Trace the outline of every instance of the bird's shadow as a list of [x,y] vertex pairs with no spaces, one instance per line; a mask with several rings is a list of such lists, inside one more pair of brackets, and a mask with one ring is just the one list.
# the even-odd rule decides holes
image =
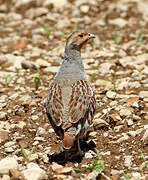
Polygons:
[[[57,153],[50,155],[48,155],[49,161],[50,163],[54,162],[58,162],[56,163],[64,165],[69,161],[74,163],[78,162],[76,163],[80,163],[82,160],[84,156],[83,154],[83,156],[79,156],[75,155],[76,153],[76,151],[72,151],[71,153],[72,157],[71,155],[72,158],[69,158],[67,161],[65,158],[65,152],[63,151],[64,152]],[[94,142],[92,140],[88,143],[85,141],[80,141],[80,146],[84,153],[90,150],[95,151],[96,146]]]

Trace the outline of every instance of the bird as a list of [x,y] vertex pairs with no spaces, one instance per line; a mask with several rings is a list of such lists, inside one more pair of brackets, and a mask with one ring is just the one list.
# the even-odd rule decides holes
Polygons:
[[[84,153],[80,146],[80,140],[86,136],[88,129],[92,122],[94,115],[96,107],[96,101],[94,91],[90,83],[87,75],[85,71],[81,56],[81,50],[84,45],[91,39],[95,38],[95,35],[84,31],[74,31],[67,39],[64,54],[63,60],[61,65],[59,69],[49,87],[48,94],[46,100],[46,113],[51,125],[55,132],[57,136],[61,137],[62,143],[62,149],[66,152],[70,152],[75,141],[77,145],[77,150],[76,154],[83,157]],[[65,153],[65,159],[69,159],[69,153]]]

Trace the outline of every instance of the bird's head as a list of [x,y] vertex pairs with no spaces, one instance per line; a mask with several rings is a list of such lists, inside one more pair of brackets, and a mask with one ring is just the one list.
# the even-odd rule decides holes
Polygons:
[[88,33],[84,31],[77,31],[73,33],[68,37],[66,44],[66,47],[70,49],[75,49],[80,51],[84,44],[85,45],[88,41],[90,39],[94,38],[96,37],[92,34]]

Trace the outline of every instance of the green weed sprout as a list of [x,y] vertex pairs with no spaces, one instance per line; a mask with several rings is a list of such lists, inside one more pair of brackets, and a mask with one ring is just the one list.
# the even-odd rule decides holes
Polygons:
[[90,81],[92,82],[95,78],[97,74],[95,73],[93,73],[90,77]]
[[92,165],[88,168],[90,171],[94,170],[99,173],[105,173],[105,167],[103,159],[102,161],[102,156],[100,153],[97,158],[98,159],[94,161]]
[[33,146],[29,154],[27,154],[23,146],[21,144],[20,147],[21,145],[21,150],[23,155],[25,159],[29,159],[34,151],[35,147],[35,145]]
[[136,40],[136,44],[138,44],[142,39],[143,34],[143,30],[140,30],[138,33]]
[[[141,156],[144,161],[146,161],[146,159],[143,153],[142,152]],[[148,162],[145,162],[145,166],[148,170]]]
[[37,73],[34,81],[35,85],[35,88],[37,91],[40,84],[40,80],[39,73]]
[[76,22],[75,22],[73,27],[73,31],[77,31],[78,27],[78,23]]
[[122,41],[122,38],[117,32],[116,30],[114,33],[114,41],[117,45],[118,44]]
[[8,85],[12,78],[10,74],[9,74],[4,77],[5,79],[5,83],[8,87]]
[[115,76],[113,80],[113,85],[112,89],[115,93],[116,91],[116,82],[117,80]]
[[48,26],[43,22],[41,23],[43,27],[47,38],[49,39],[51,32]]

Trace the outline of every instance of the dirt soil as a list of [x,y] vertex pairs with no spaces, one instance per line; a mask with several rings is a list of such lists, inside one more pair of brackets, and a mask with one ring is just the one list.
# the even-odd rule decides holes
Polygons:
[[[94,0],[90,1],[72,0],[55,0],[52,4],[50,0],[25,0],[0,0],[0,160],[8,156],[15,157],[19,165],[18,171],[21,172],[26,169],[28,163],[34,162],[45,172],[45,176],[40,179],[108,179],[117,180],[121,178],[128,179],[126,175],[129,174],[129,179],[136,180],[144,180],[148,179],[148,85],[148,2],[145,0]],[[64,51],[65,42],[68,35],[75,30],[82,30],[84,29],[93,34],[97,37],[87,45],[82,51],[82,56],[86,71],[93,86],[94,86],[97,102],[97,107],[94,120],[89,130],[87,143],[81,143],[81,147],[85,153],[84,157],[75,159],[62,164],[60,173],[55,167],[59,163],[58,160],[63,158],[61,151],[61,141],[55,134],[47,118],[44,107],[49,85],[57,71],[61,63]],[[102,155],[102,160],[105,166],[102,175],[105,170],[105,176],[96,174],[96,170],[90,167],[97,159],[98,154]],[[25,158],[21,152],[21,144],[29,154],[35,144],[35,148],[30,158]],[[35,79],[40,80],[39,87],[35,89]],[[64,167],[69,167],[70,169],[66,171]],[[0,178],[5,177],[2,172]]]

